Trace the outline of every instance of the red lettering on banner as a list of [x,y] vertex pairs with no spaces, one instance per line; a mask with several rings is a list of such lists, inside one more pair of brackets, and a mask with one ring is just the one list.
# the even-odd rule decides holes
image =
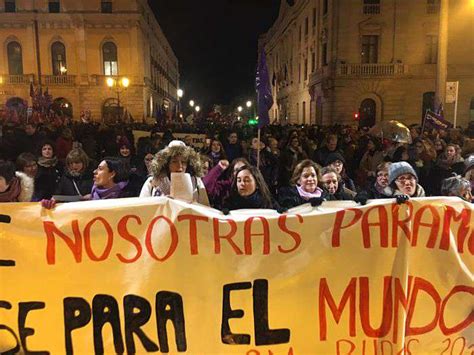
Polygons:
[[121,237],[125,240],[131,243],[135,247],[137,251],[135,256],[131,258],[125,258],[122,254],[118,253],[116,254],[118,259],[123,263],[132,263],[139,259],[142,254],[142,247],[140,242],[138,238],[129,233],[127,226],[129,220],[132,219],[136,221],[140,225],[142,224],[141,220],[138,216],[134,215],[128,215],[121,218],[118,224],[118,232]]
[[370,314],[371,314],[369,306],[370,300],[369,281],[368,277],[359,277],[360,289],[359,288],[360,295],[359,309],[362,328],[366,336],[382,338],[388,334],[391,328],[393,305],[392,290],[392,276],[388,276],[384,278],[384,285],[382,298],[383,300],[382,319],[380,327],[376,328],[373,328],[370,323]]
[[[85,227],[83,234],[84,234],[84,244],[85,250],[90,259],[94,261],[102,261],[108,258],[112,248],[113,242],[113,232],[112,228],[108,222],[104,218],[100,217],[96,217],[89,222]],[[99,221],[102,223],[105,229],[107,236],[106,244],[103,252],[101,256],[96,256],[92,249],[91,244],[91,236],[90,231],[95,222]]]
[[356,289],[357,278],[352,278],[342,296],[338,307],[329,289],[326,278],[322,278],[320,281],[319,292],[319,306],[320,328],[320,340],[327,340],[327,330],[326,309],[325,304],[327,303],[336,322],[338,324],[341,318],[344,309],[347,303],[349,303],[349,332],[350,336],[356,336],[355,321]]
[[78,220],[72,220],[72,228],[74,236],[74,241],[72,241],[70,237],[57,228],[54,222],[47,221],[43,222],[44,231],[45,231],[47,239],[46,255],[47,263],[50,265],[54,265],[56,261],[55,255],[56,255],[55,235],[59,236],[66,244],[72,252],[75,260],[79,264],[82,260],[82,237],[79,228],[78,224]]
[[[351,355],[356,348],[355,344],[351,341],[346,339],[341,339],[336,342],[336,354],[339,355]],[[341,345],[345,344],[349,346],[349,349],[347,349],[347,347],[343,349]]]
[[[378,226],[379,228],[376,234],[380,236],[380,245],[385,248],[388,247],[388,219],[387,212],[384,206],[375,206],[368,209],[363,215],[361,223],[361,227],[363,236],[363,242],[364,248],[371,248],[371,243],[370,226]],[[378,218],[377,222],[369,222],[369,217],[372,211],[378,211]]]
[[[407,314],[405,335],[410,336],[422,334],[426,333],[432,330],[436,327],[439,317],[441,300],[440,296],[432,284],[425,280],[421,278],[416,277],[414,281],[413,289],[413,293],[411,294],[410,301]],[[415,307],[419,291],[424,291],[432,300],[435,306],[436,311],[432,320],[432,321],[427,324],[420,327],[412,327],[411,324],[415,310]]]
[[[268,255],[270,252],[270,235],[269,224],[267,220],[263,217],[251,217],[245,221],[244,228],[244,249],[246,255],[252,255],[252,236],[263,236],[263,255]],[[252,233],[252,229],[254,222],[257,218],[261,223],[262,229],[262,233]]]
[[[222,220],[215,218],[213,220],[213,227],[214,245],[215,253],[220,255],[221,251],[221,239],[226,240],[230,245],[234,251],[236,255],[241,255],[243,254],[242,250],[238,247],[232,239],[235,235],[237,231],[237,225],[235,221],[230,219]],[[230,225],[230,231],[225,235],[220,235],[220,227],[221,223]]]
[[[420,227],[428,227],[431,229],[426,246],[431,249],[435,247],[436,242],[438,234],[440,227],[440,217],[438,212],[434,206],[430,205],[424,205],[415,213],[413,225],[413,229],[412,246],[417,246],[418,235]],[[429,211],[432,217],[432,221],[428,223],[421,221],[425,213],[425,211]]]
[[393,342],[396,343],[398,339],[399,308],[400,303],[405,311],[406,311],[408,307],[408,297],[411,293],[413,277],[408,275],[407,285],[407,289],[405,293],[403,287],[399,278],[395,278],[394,297],[394,313],[393,338]]
[[[295,243],[293,247],[289,249],[283,249],[281,245],[278,246],[278,250],[282,253],[289,253],[294,251],[300,246],[301,242],[301,235],[298,233],[294,231],[289,230],[286,224],[287,219],[289,215],[281,215],[278,219],[278,225],[281,230],[282,231],[287,234],[293,239]],[[302,216],[297,214],[295,216],[300,224],[303,224],[304,221]]]
[[[163,262],[169,258],[175,251],[177,247],[178,243],[178,233],[174,224],[170,219],[164,216],[158,216],[153,219],[150,223],[147,230],[146,235],[145,244],[149,254],[155,260]],[[154,226],[157,222],[162,219],[167,223],[169,227],[170,237],[171,238],[170,245],[166,254],[161,258],[156,255],[153,249],[152,240],[152,234]],[[167,235],[165,234],[160,234],[160,236]]]
[[474,296],[474,287],[464,286],[465,285],[460,285],[454,287],[450,292],[444,299],[441,305],[439,326],[444,335],[448,336],[449,335],[459,332],[464,329],[468,327],[470,324],[474,322],[474,310],[471,310],[467,318],[458,324],[452,327],[448,327],[446,324],[444,315],[445,311],[446,305],[449,300],[454,294],[462,292],[468,293]]
[[[451,225],[451,221],[461,222],[458,229],[457,234],[457,249],[461,254],[464,250],[464,245],[467,235],[469,231],[469,226],[471,222],[471,210],[467,209],[462,209],[461,213],[457,214],[455,209],[450,206],[446,206],[446,210],[444,216],[443,227],[440,245],[440,249],[444,250],[448,250],[450,245]],[[474,243],[474,230],[470,233],[469,244],[470,244]],[[474,245],[469,245],[468,248],[471,254],[474,254]]]
[[[409,224],[411,220],[413,213],[413,204],[409,201],[402,205],[396,204],[392,204],[392,247],[398,247],[398,231],[399,227],[404,233],[408,241],[411,241],[411,230]],[[404,220],[400,220],[399,211],[402,210],[407,210],[404,206],[408,207],[407,216]]]
[[[349,208],[337,212],[332,235],[332,247],[340,247],[340,234],[342,229],[348,228],[352,226],[359,221],[363,214],[362,210]],[[351,222],[343,226],[344,218],[347,212],[352,211],[354,215],[352,219]]]
[[210,219],[204,216],[200,216],[189,214],[185,215],[182,215],[178,216],[178,221],[184,221],[189,220],[189,229],[190,247],[191,255],[197,255],[198,253],[197,230],[197,221],[201,221],[208,222],[209,220]]

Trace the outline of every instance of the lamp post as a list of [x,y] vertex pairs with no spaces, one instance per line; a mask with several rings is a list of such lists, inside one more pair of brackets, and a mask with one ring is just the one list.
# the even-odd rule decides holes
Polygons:
[[195,104],[194,100],[190,100],[189,103],[190,106],[193,107],[194,107]]
[[240,114],[242,112],[243,108],[242,106],[238,106],[237,110]]
[[118,109],[117,116],[118,114],[119,116],[121,107],[120,102],[120,94],[128,88],[130,84],[130,80],[126,77],[122,77],[121,79],[116,79],[112,77],[108,77],[106,80],[107,85],[111,90],[114,89],[116,93],[117,97],[117,105]]
[[179,113],[181,112],[180,105],[180,100],[183,96],[184,95],[184,91],[182,89],[178,89],[177,92],[177,115],[175,116],[179,117]]
[[196,112],[199,112],[200,110],[200,106],[196,106],[195,109]]

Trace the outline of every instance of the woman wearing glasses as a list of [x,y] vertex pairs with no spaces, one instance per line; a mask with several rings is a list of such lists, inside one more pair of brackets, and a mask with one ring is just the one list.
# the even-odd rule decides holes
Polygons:
[[389,175],[388,179],[390,187],[392,187],[394,191],[393,196],[395,197],[399,196],[418,197],[425,197],[425,192],[422,186],[418,184],[418,177],[412,166],[408,162],[399,162],[393,163],[388,167],[388,171]]
[[393,189],[389,185],[389,176],[388,169],[391,164],[390,162],[386,162],[378,165],[375,172],[376,176],[375,182],[368,188],[367,195],[368,199],[374,199],[391,198],[393,194]]

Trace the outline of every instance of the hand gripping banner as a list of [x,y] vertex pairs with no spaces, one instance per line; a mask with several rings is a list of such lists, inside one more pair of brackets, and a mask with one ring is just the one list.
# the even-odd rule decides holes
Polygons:
[[390,200],[371,201],[363,208],[352,202],[331,202],[315,209],[306,204],[281,215],[273,211],[257,210],[238,211],[226,216],[215,210],[165,198],[133,198],[63,204],[52,210],[42,209],[39,204],[0,204],[0,352],[56,354],[131,353],[248,354],[471,354],[474,350],[474,290],[473,285],[474,221],[472,205],[455,198],[413,199],[398,206]]

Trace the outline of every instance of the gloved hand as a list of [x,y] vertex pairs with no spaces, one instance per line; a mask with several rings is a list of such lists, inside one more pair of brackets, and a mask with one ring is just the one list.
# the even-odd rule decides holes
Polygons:
[[397,204],[402,204],[408,201],[411,198],[407,195],[403,194],[402,195],[398,195],[396,196],[396,200]]
[[41,200],[41,206],[44,208],[49,209],[53,209],[56,205],[56,201],[53,197],[52,199],[45,199]]
[[354,200],[355,202],[360,204],[361,205],[366,205],[367,202],[369,198],[368,193],[364,191],[360,191],[354,198]]
[[315,198],[310,198],[309,201],[310,202],[312,207],[316,207],[321,205],[325,200],[324,198],[320,197],[313,197]]
[[223,208],[222,211],[222,212],[224,215],[228,215],[230,212],[231,211],[227,208]]
[[280,214],[284,213],[288,211],[288,208],[284,207],[279,207],[277,210],[278,213]]

